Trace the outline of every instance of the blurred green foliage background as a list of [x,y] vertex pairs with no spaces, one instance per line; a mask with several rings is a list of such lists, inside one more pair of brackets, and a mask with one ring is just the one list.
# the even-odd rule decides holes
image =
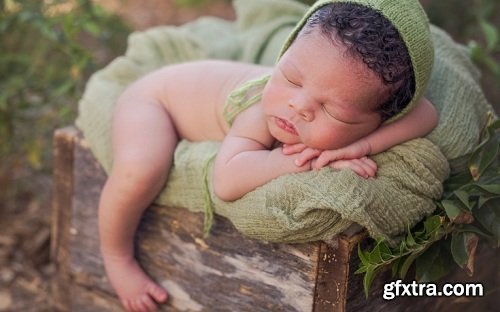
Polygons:
[[[105,11],[93,0],[0,0],[0,208],[15,207],[14,202],[29,186],[34,176],[51,173],[51,142],[53,130],[58,127],[72,123],[77,114],[76,107],[89,75],[106,64],[115,57],[124,52],[127,36],[133,28],[114,13]],[[456,40],[470,47],[472,59],[483,69],[483,83],[487,97],[500,112],[500,16],[495,12],[500,12],[500,1],[496,0],[421,0],[429,16],[431,22],[448,30]],[[216,2],[230,2],[226,0],[172,0],[174,5],[186,7],[193,10],[200,10]]]
[[0,209],[15,209],[15,202],[20,193],[24,193],[36,175],[51,173],[51,138],[54,129],[60,126],[70,124],[76,115],[77,100],[82,93],[86,80],[92,72],[101,67],[113,57],[123,52],[126,42],[126,37],[130,30],[118,17],[106,12],[89,0],[66,1],[14,0],[0,0],[0,176]]

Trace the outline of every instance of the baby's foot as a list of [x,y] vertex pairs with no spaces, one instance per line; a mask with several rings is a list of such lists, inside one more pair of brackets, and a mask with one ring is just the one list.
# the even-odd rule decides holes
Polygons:
[[165,302],[167,298],[167,292],[146,275],[135,259],[126,259],[105,257],[105,265],[108,277],[120,300],[125,309],[130,312],[156,311],[157,307],[157,303]]

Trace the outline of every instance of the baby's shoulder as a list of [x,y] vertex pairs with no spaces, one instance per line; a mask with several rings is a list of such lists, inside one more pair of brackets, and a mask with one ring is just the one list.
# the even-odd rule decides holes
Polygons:
[[240,62],[224,60],[202,60],[169,65],[158,71],[162,77],[156,81],[168,81],[170,86],[177,88],[180,86],[186,87],[187,86],[201,90],[206,89],[216,90],[220,93],[227,95],[241,84],[246,81],[271,73],[272,67]]
[[225,86],[229,92],[241,84],[249,80],[271,73],[272,67],[235,61],[223,60],[206,60],[202,61],[198,61],[191,64],[192,69],[198,77],[204,77],[209,81],[219,82]]

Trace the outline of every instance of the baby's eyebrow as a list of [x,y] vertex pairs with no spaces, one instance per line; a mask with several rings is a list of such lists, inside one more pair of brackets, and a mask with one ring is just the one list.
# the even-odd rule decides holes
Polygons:
[[281,65],[282,66],[278,66],[283,73],[283,71],[282,67],[291,67],[293,71],[294,71],[300,76],[302,76],[302,73],[298,67],[292,62],[288,60],[284,60]]

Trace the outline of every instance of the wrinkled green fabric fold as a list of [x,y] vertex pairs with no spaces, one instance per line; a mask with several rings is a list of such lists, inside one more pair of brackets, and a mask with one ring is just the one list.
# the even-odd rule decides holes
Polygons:
[[[286,242],[304,242],[330,238],[345,229],[354,222],[366,227],[371,235],[389,238],[405,230],[408,224],[413,224],[434,210],[433,199],[439,197],[442,191],[441,181],[448,175],[448,166],[434,166],[438,164],[446,164],[446,160],[437,147],[425,139],[418,139],[401,145],[374,157],[379,167],[377,179],[364,179],[349,170],[335,171],[327,167],[321,170],[282,176],[251,192],[235,202],[224,202],[215,197],[210,183],[210,192],[216,212],[230,220],[240,232],[252,237],[267,241]],[[203,212],[204,202],[203,197],[199,195],[204,191],[204,181],[200,178],[204,169],[200,164],[209,155],[216,153],[220,143],[214,142],[192,143],[184,141],[177,147],[174,161],[176,165],[171,172],[166,189],[157,199],[157,203],[168,206],[184,207],[195,212]]]
[[[175,158],[166,187],[157,198],[157,203],[204,212],[208,194],[215,212],[228,218],[243,234],[263,240],[287,242],[303,242],[329,238],[345,229],[353,223],[361,224],[374,236],[392,237],[434,210],[433,200],[439,198],[442,191],[442,183],[449,173],[448,161],[453,172],[463,169],[464,160],[478,142],[487,111],[491,109],[479,87],[477,71],[471,62],[464,47],[456,44],[441,30],[431,27],[435,50],[435,62],[426,94],[438,109],[440,116],[440,125],[425,139],[413,140],[374,157],[379,167],[376,179],[361,179],[349,170],[335,171],[328,168],[318,171],[287,175],[269,182],[234,202],[224,203],[213,195],[211,179],[212,159],[219,145],[214,142],[180,142],[175,152]],[[203,18],[180,27],[158,27],[129,36],[127,52],[91,77],[79,105],[79,114],[76,124],[83,133],[92,151],[108,173],[112,163],[110,137],[112,111],[116,99],[126,86],[139,77],[163,65],[200,59],[225,59],[272,65],[288,35],[308,8],[294,1],[240,0],[233,2],[238,16],[233,23],[215,18]]]

